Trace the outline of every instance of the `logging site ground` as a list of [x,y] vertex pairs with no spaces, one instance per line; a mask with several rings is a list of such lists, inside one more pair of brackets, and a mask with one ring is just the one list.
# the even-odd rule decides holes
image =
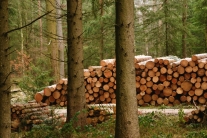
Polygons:
[[[137,110],[139,121],[139,126],[141,138],[207,138],[207,110],[206,106],[207,92],[207,53],[193,55],[192,57],[179,60],[172,58],[161,58],[151,59],[151,56],[136,56],[135,59],[136,83],[136,96],[138,108]],[[11,113],[13,137],[44,138],[62,138],[66,137],[68,133],[74,133],[75,137],[80,138],[113,138],[115,134],[116,102],[116,70],[115,59],[101,60],[101,66],[91,66],[87,69],[84,69],[84,75],[85,95],[87,107],[86,111],[87,117],[85,121],[87,125],[82,129],[73,127],[73,123],[78,119],[75,117],[68,123],[66,123],[67,87],[68,82],[67,79],[60,79],[55,85],[47,86],[42,90],[33,94],[33,101],[25,103],[16,103],[15,100],[22,99],[23,95],[23,92],[19,99],[15,95],[12,99],[13,103],[11,107]]]

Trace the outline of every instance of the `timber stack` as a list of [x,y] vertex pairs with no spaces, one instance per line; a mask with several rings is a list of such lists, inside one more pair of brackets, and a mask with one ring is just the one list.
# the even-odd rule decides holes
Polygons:
[[[182,103],[192,104],[193,100],[197,104],[202,105],[206,103],[207,93],[207,52],[202,54],[196,54],[189,58],[179,59],[175,56],[171,56],[155,58],[154,59],[150,56],[146,56],[142,55],[138,56],[135,56],[134,60],[136,75],[136,94],[137,102],[138,106],[152,105],[155,106],[160,105],[173,106]],[[100,61],[100,66],[91,66],[84,70],[84,74],[85,96],[87,104],[99,104],[116,103],[116,63],[115,59],[106,59]],[[35,98],[36,102],[43,102],[49,105],[55,105],[66,106],[67,100],[67,80],[63,79],[57,85],[49,86],[40,92],[36,93]]]
[[47,105],[51,105],[66,106],[67,104],[67,79],[61,79],[57,84],[50,86],[46,87],[41,91],[36,93],[35,95],[35,99],[37,103],[46,103]]
[[[116,96],[115,92],[116,88],[116,72],[115,59],[105,59],[107,60],[103,60],[100,62],[100,66],[89,66],[88,69],[84,69],[84,79],[85,91],[86,103],[89,104],[101,104],[112,103],[116,103]],[[35,99],[38,103],[41,102],[49,104],[47,105],[66,106],[67,104],[67,83],[68,83],[67,79],[61,79],[57,84],[50,86],[45,87],[42,91],[36,93],[34,97]],[[136,63],[147,60],[153,58],[150,56],[145,56],[141,55],[139,56],[135,56],[135,63]]]
[[207,120],[207,109],[206,105],[202,105],[200,106],[196,106],[196,109],[194,110],[189,114],[184,117],[185,123],[187,124],[194,123],[198,123],[205,124],[206,126]]
[[30,130],[33,124],[38,124],[42,123],[45,119],[49,117],[50,112],[48,108],[46,103],[27,103],[25,104],[19,104],[11,105],[11,112],[12,130],[15,131],[19,130],[20,125],[21,126],[23,130]]
[[137,97],[138,105],[143,106],[147,104],[154,105],[162,105],[171,106],[176,105],[181,103],[185,103],[192,104],[193,101],[198,104],[205,104],[207,96],[207,71],[206,73],[207,67],[207,53],[203,54],[198,54],[194,55],[190,58],[181,59],[176,61],[176,60],[167,57],[165,58],[157,58],[153,60],[148,61],[136,64],[136,79]]
[[115,118],[115,116],[114,112],[109,111],[112,109],[107,109],[106,107],[102,108],[100,107],[102,106],[94,106],[96,107],[91,106],[89,107],[88,108],[88,114],[86,119],[86,123],[95,126],[100,123],[101,123],[111,118]]

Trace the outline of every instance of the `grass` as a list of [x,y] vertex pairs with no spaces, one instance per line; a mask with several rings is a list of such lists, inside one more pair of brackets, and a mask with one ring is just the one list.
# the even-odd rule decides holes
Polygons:
[[[143,115],[139,115],[139,122],[140,132],[141,138],[207,138],[207,126],[203,126],[199,124],[191,124],[187,125],[179,121],[181,116],[182,118],[182,114],[178,115],[166,115],[159,112],[153,112]],[[14,138],[18,137],[27,138],[62,138],[68,133],[74,133],[75,137],[80,138],[113,138],[115,133],[115,120],[112,118],[107,121],[97,125],[98,126],[92,126],[90,125],[86,126],[82,129],[78,128],[74,129],[70,123],[65,125],[62,129],[58,129],[54,126],[58,124],[48,125],[44,124],[36,126],[34,126],[32,130],[28,132],[23,132],[16,134],[17,136],[12,135]]]

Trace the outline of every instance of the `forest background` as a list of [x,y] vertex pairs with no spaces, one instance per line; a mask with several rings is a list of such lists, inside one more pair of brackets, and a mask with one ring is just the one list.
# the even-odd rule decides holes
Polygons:
[[[40,0],[32,1],[21,1],[9,0],[9,30],[30,24],[30,25],[18,30],[9,33],[10,42],[10,46],[14,48],[11,59],[11,67],[14,72],[12,77],[18,84],[22,90],[27,92],[27,95],[31,95],[33,99],[33,94],[41,90],[46,86],[53,84],[58,80],[67,76],[66,55],[67,48],[66,50],[65,48],[67,44],[66,39],[67,35],[66,6],[66,0],[59,0],[59,4]],[[203,0],[184,0],[180,1],[170,0],[135,0],[135,48],[135,55],[149,55],[153,57],[159,57],[171,55],[183,58],[190,56],[193,54],[206,52],[207,46],[207,14],[207,3]],[[90,66],[98,66],[101,60],[115,58],[115,9],[114,0],[83,0],[83,28],[84,68],[88,68]],[[41,18],[38,18],[43,15],[46,15]]]

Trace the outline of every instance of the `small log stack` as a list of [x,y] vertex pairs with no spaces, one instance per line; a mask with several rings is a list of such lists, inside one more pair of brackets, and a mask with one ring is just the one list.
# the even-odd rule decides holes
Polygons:
[[[14,131],[19,131],[20,129],[26,131],[31,130],[31,129],[34,124],[37,125],[42,123],[46,123],[48,124],[57,122],[56,127],[60,128],[65,124],[66,120],[66,114],[64,113],[56,113],[49,109],[47,105],[47,103],[38,103],[34,102],[36,103],[17,104],[11,105],[11,120],[12,124],[11,125],[11,129],[14,133]],[[90,124],[95,126],[96,124],[101,123],[111,118],[111,116],[115,118],[115,113],[113,110],[115,107],[115,105],[111,105],[107,104],[108,105],[95,105],[87,106],[88,115],[87,116],[86,120],[87,124]]]
[[207,109],[206,105],[200,105],[202,106],[197,106],[197,109],[193,110],[190,114],[186,115],[184,118],[186,124],[195,123],[199,123],[206,124],[207,122]]
[[11,114],[12,128],[10,128],[14,131],[17,131],[19,129],[20,123],[22,128],[22,129],[27,130],[31,129],[32,125],[35,124],[39,124],[43,122],[44,120],[44,119],[48,118],[48,117],[50,113],[46,103],[29,103],[25,104],[19,104],[11,105]]
[[40,102],[45,103],[48,105],[52,105],[65,106],[67,105],[67,79],[61,79],[57,84],[50,86],[49,86],[45,88],[41,92],[37,92],[34,97],[37,102],[40,103]]
[[[87,124],[90,124],[94,126],[107,120],[111,118],[111,117],[114,118],[115,118],[115,113],[110,111],[114,109],[109,109],[108,107],[104,107],[104,108],[100,106],[94,106],[96,107],[91,106],[89,107],[88,108],[88,113],[86,121]],[[109,107],[112,108],[113,108],[113,106]]]

